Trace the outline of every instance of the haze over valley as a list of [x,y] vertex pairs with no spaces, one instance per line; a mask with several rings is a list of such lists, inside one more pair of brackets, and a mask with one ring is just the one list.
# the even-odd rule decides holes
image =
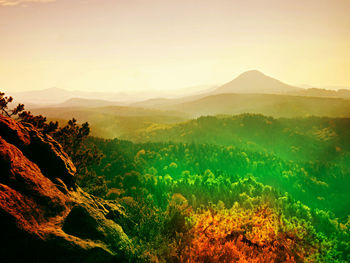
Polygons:
[[[45,90],[19,93],[14,93],[16,101],[25,103],[27,108],[36,114],[42,114],[53,120],[68,120],[74,117],[81,122],[88,121],[91,125],[93,135],[106,138],[130,138],[130,132],[134,132],[158,125],[170,125],[206,115],[227,115],[248,113],[261,114],[277,118],[284,117],[290,118],[315,116],[324,117],[350,117],[350,90],[346,89],[336,90],[331,90],[311,88],[302,88],[289,85],[281,81],[266,75],[255,69],[241,74],[229,82],[217,87],[207,87],[190,89],[190,95],[181,94],[181,88],[175,98],[170,94],[166,97],[156,97],[145,99],[130,99],[132,95],[113,93],[98,93],[71,91],[55,88]],[[45,105],[40,104],[45,101]]]

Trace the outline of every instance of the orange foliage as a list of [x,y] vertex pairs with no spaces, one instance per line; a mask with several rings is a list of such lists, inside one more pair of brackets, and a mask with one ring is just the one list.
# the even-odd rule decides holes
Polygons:
[[302,262],[307,261],[306,254],[312,252],[312,249],[306,252],[298,233],[295,232],[300,230],[287,231],[282,229],[284,223],[275,211],[265,206],[254,209],[246,209],[242,208],[237,205],[230,209],[215,209],[204,210],[193,214],[194,226],[191,233],[193,238],[190,245],[183,252],[181,256],[181,262],[242,262]]

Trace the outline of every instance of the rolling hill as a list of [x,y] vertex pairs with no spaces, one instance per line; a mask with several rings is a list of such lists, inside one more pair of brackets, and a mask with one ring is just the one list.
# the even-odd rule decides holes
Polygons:
[[291,117],[314,116],[343,117],[350,117],[350,99],[297,96],[270,94],[219,94],[209,96],[193,101],[177,104],[158,107],[160,109],[184,112],[193,116],[196,117],[203,115],[231,114],[250,113],[258,113],[275,117]]
[[97,107],[93,108],[85,107],[61,107],[39,108],[31,109],[31,112],[36,115],[40,114],[45,116],[50,120],[59,121],[60,123],[64,123],[68,120],[73,118],[77,119],[80,123],[89,122],[91,129],[92,135],[105,138],[113,138],[118,137],[122,138],[129,134],[133,134],[138,131],[136,130],[149,128],[156,124],[159,125],[164,125],[181,122],[188,119],[188,115],[177,112],[162,110],[120,106],[110,106],[106,107]]

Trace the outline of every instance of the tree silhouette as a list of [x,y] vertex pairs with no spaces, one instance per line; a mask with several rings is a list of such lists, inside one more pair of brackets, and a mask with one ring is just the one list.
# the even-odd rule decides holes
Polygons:
[[2,115],[9,117],[11,117],[18,114],[19,113],[24,111],[24,104],[19,104],[13,109],[12,110],[8,109],[8,105],[13,102],[13,98],[10,96],[5,96],[5,93],[1,92],[0,93],[0,107]]
[[102,155],[98,149],[94,145],[88,146],[84,144],[90,133],[89,124],[86,122],[81,125],[77,123],[76,119],[69,120],[65,126],[59,126],[57,121],[48,121],[46,117],[39,115],[35,116],[30,111],[26,111],[23,104],[18,104],[15,108],[11,109],[9,107],[13,102],[13,98],[10,96],[5,96],[5,93],[0,92],[0,106],[1,114],[8,117],[14,118],[19,121],[25,123],[30,123],[37,129],[44,134],[49,135],[61,144],[65,151],[71,158],[77,169],[76,178],[78,184],[86,190],[96,195],[103,196],[107,191],[107,187],[103,176],[97,176],[95,172],[88,168],[91,166],[99,163],[102,157]]

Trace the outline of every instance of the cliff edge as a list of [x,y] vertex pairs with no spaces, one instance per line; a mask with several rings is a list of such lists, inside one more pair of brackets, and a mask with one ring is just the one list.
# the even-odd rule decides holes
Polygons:
[[42,134],[29,124],[23,124],[9,118],[0,115],[0,232],[0,262],[125,262],[134,261],[132,244],[120,225],[120,222],[125,222],[126,218],[123,208],[115,202],[107,201],[93,196],[86,193],[75,184],[74,175],[76,170],[73,163],[58,143],[49,136]]

